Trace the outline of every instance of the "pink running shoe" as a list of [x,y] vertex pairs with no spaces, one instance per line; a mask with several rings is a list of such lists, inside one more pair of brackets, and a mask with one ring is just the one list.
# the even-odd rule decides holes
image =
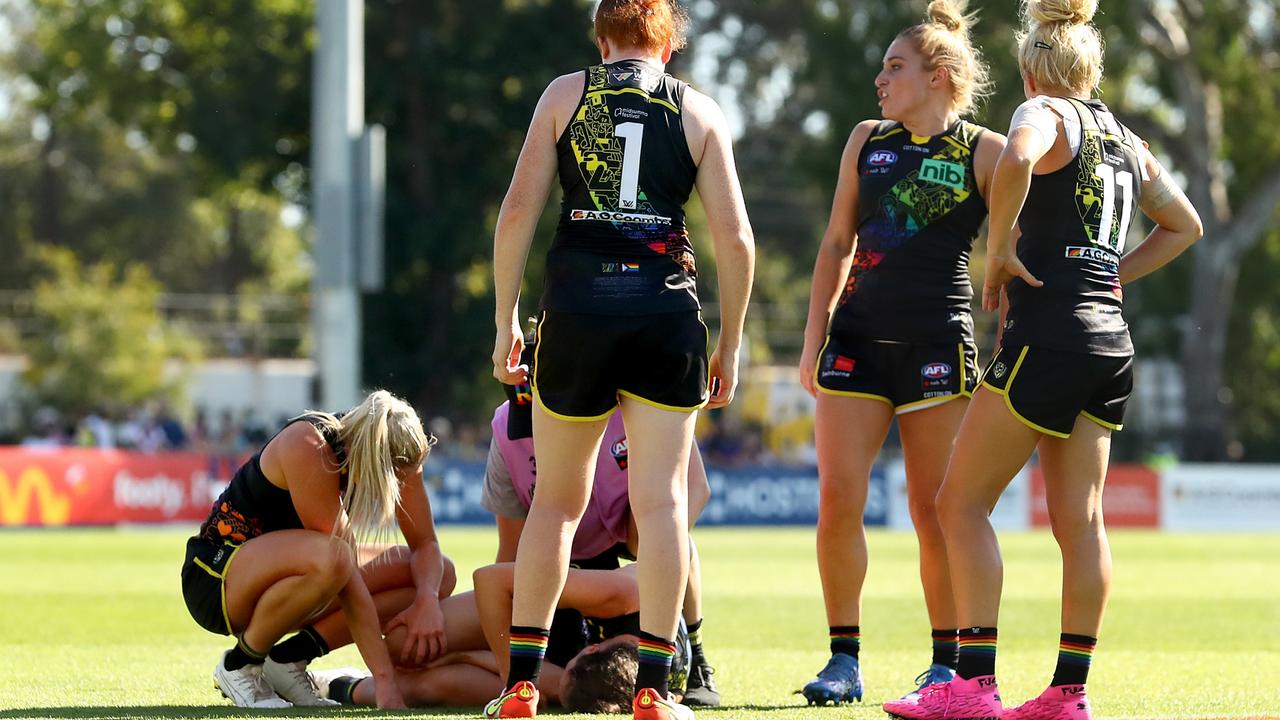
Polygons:
[[1091,720],[1090,704],[1085,691],[1085,687],[1080,685],[1050,686],[1039,696],[1015,708],[1006,711],[1003,716],[1003,720]]
[[901,720],[1002,720],[1002,708],[994,676],[981,676],[966,680],[958,676],[947,683],[937,683],[924,688],[916,699],[908,700],[897,700],[884,703],[883,710],[892,717]]

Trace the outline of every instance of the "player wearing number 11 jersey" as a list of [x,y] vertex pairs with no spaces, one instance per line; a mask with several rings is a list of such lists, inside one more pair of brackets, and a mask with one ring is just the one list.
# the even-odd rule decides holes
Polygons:
[[[1002,340],[966,413],[937,503],[960,624],[957,679],[928,688],[913,702],[886,703],[890,715],[911,720],[1000,717],[1004,720],[1087,720],[1091,713],[1085,687],[1110,585],[1111,561],[1101,505],[1112,431],[1119,429],[1132,383],[1133,349],[1121,311],[1124,286],[1171,261],[1201,236],[1199,216],[1150,151],[1099,102],[1091,98],[1102,76],[1102,37],[1091,22],[1098,0],[1029,0],[1024,4],[1025,28],[1019,37],[1019,61],[1028,100],[1015,112],[1006,148],[998,160],[992,189],[983,305],[995,310],[1006,285],[1009,303]],[[1057,667],[1046,691],[1020,706],[1003,711],[996,687],[997,618],[1004,575],[997,540],[987,516],[991,507],[1034,450],[1038,450],[1051,526],[1063,558],[1061,633]],[[1125,254],[1125,240],[1137,207],[1157,225],[1145,239]],[[1022,231],[1014,255],[1011,240],[1016,226]]]
[[[693,717],[689,708],[669,702],[667,679],[688,571],[687,474],[696,409],[728,405],[736,383],[738,354],[753,265],[753,241],[733,163],[728,125],[715,102],[664,73],[673,52],[683,46],[687,16],[675,0],[601,0],[595,15],[596,40],[602,63],[553,80],[539,101],[495,230],[496,337],[493,359],[495,377],[511,386],[531,379],[534,398],[533,433],[539,481],[516,555],[507,691],[485,709],[488,717],[532,717],[537,709],[536,680],[547,643],[547,629],[566,578],[572,538],[590,496],[593,470],[608,416],[621,407],[628,432],[628,495],[639,538],[640,642],[634,713],[637,720],[669,720]],[[533,369],[520,365],[519,290],[529,246],[553,178],[558,177],[564,195],[559,227],[546,260],[546,278]],[[717,260],[722,332],[710,359],[696,292],[696,266],[682,211],[695,186],[707,216]]]

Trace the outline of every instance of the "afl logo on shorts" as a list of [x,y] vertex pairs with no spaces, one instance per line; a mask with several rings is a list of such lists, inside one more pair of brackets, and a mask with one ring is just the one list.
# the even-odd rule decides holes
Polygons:
[[943,379],[949,377],[952,372],[951,366],[946,363],[936,362],[924,365],[921,369],[922,376],[927,379]]
[[870,153],[867,158],[867,164],[874,167],[883,167],[892,165],[897,162],[898,157],[896,153],[886,150],[877,150]]
[[614,443],[611,447],[611,453],[618,465],[619,469],[626,470],[628,466],[628,447],[627,440],[624,438]]

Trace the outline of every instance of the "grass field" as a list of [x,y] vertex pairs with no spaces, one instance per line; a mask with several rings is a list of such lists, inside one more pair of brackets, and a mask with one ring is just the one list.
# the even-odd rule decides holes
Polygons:
[[[212,688],[209,672],[227,643],[197,628],[182,604],[177,577],[187,531],[167,530],[0,531],[0,718],[225,718],[266,715],[351,717],[378,713],[368,710],[244,712],[227,705]],[[1114,532],[1112,538],[1116,567],[1113,597],[1089,686],[1099,718],[1280,717],[1280,535],[1165,535],[1143,532]],[[907,533],[871,533],[872,565],[861,622],[867,703],[854,707],[806,709],[794,691],[825,662],[825,626],[809,529],[708,529],[696,533],[705,563],[706,646],[727,706],[699,716],[716,720],[827,718],[884,718],[878,703],[904,692],[928,660],[929,630],[915,574],[915,543]],[[1006,595],[1000,626],[999,669],[1003,696],[1011,705],[1041,691],[1051,674],[1056,655],[1059,578],[1056,549],[1046,532],[1005,535]],[[469,570],[491,558],[497,542],[488,529],[443,528],[443,542],[468,584]],[[318,666],[359,663],[350,647],[317,662]],[[479,714],[473,711],[413,713],[418,718]]]

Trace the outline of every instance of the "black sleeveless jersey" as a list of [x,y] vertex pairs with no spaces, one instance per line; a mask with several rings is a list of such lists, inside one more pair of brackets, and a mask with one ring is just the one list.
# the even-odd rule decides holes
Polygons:
[[[227,542],[239,544],[268,532],[287,529],[300,529],[304,527],[295,509],[289,492],[272,484],[263,474],[260,463],[261,450],[237,470],[230,483],[215,502],[209,516],[202,524],[197,536],[204,540],[217,543]],[[284,427],[303,421],[309,422],[320,431],[342,464],[345,459],[345,451],[339,443],[337,436],[319,423],[317,415],[302,415],[287,422]]]
[[1022,236],[1017,243],[1017,255],[1030,272],[1045,284],[1035,289],[1016,277],[1008,286],[1009,306],[1002,340],[1007,345],[1029,345],[1074,352],[1113,356],[1132,355],[1133,348],[1122,312],[1122,291],[1118,274],[1118,265],[1139,194],[1142,175],[1137,137],[1116,120],[1101,101],[1069,101],[1080,116],[1082,135],[1079,153],[1070,163],[1055,172],[1032,176],[1029,192],[1018,221]]
[[960,120],[940,135],[925,138],[914,136],[898,122],[879,122],[863,146],[858,161],[859,182],[857,242],[853,262],[831,324],[831,333],[877,340],[938,343],[972,341],[973,332],[970,304],[973,294],[968,267],[971,246],[988,211],[977,187],[973,164],[978,140],[985,128]]
[[695,256],[685,227],[684,207],[694,186],[697,169],[689,151],[682,122],[682,98],[687,85],[641,61],[629,60],[587,68],[583,98],[557,143],[558,173],[564,196],[558,228],[546,261],[545,291],[540,304],[544,310],[615,315],[641,315],[697,309]]

